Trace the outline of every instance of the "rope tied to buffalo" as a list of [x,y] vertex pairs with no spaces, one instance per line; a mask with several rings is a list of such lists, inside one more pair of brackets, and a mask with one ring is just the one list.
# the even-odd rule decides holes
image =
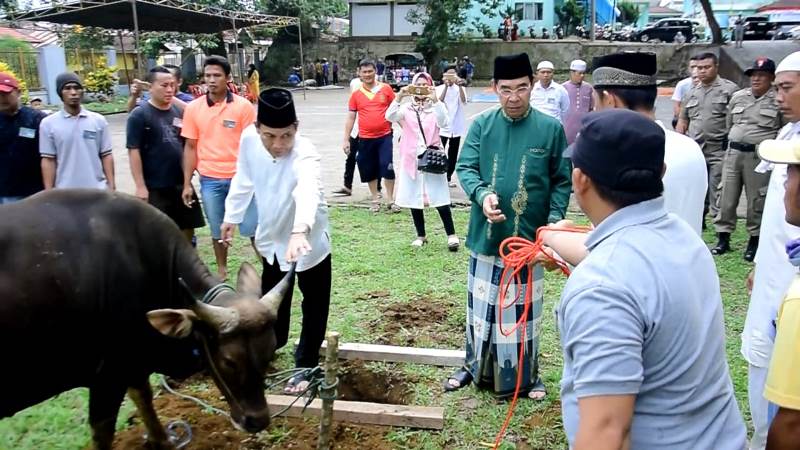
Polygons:
[[[510,336],[515,333],[521,333],[518,355],[518,361],[515,391],[504,422],[496,437],[492,449],[498,449],[512,418],[518,398],[522,381],[522,373],[527,335],[527,324],[533,301],[533,294],[535,290],[532,268],[540,254],[556,266],[564,275],[569,276],[571,272],[569,265],[562,260],[545,251],[544,233],[552,231],[575,233],[588,233],[592,228],[576,226],[544,226],[537,229],[534,241],[519,237],[510,237],[502,241],[500,245],[499,253],[504,266],[500,280],[497,313],[497,320],[500,331],[504,336]],[[523,313],[514,325],[507,329],[503,327],[502,312],[506,309],[516,306],[520,300],[523,301]],[[513,285],[515,294],[512,302],[507,297],[507,293]],[[526,289],[521,289],[522,285],[527,285]],[[523,281],[523,272],[527,273]]]

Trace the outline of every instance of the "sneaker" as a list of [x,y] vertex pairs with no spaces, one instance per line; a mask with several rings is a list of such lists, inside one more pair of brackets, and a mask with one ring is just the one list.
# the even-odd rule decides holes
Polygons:
[[333,192],[334,195],[343,196],[351,196],[352,194],[352,189],[345,187],[340,188],[334,191]]
[[412,241],[411,246],[411,247],[416,248],[420,248],[427,243],[427,239],[424,237],[417,237],[416,239]]
[[452,181],[451,180],[448,184],[448,185],[450,188],[454,188],[458,186],[457,185],[456,182]]
[[460,246],[460,241],[458,237],[454,235],[455,236],[449,236],[447,240],[447,246],[449,251],[453,252],[457,252]]

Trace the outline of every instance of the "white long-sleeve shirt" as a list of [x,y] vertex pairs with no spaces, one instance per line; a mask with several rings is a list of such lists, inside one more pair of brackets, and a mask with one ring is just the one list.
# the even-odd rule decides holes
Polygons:
[[300,272],[314,267],[330,254],[330,243],[327,204],[324,197],[320,168],[320,156],[309,139],[297,135],[292,150],[284,157],[274,159],[264,146],[253,124],[242,133],[236,174],[232,180],[226,201],[224,222],[238,224],[243,221],[246,210],[254,194],[258,207],[258,225],[255,237],[255,245],[261,255],[272,265],[277,257],[282,271],[287,271],[290,266],[285,257],[289,241],[293,228],[305,225],[309,230],[307,238],[313,250],[299,259],[296,270]]
[[559,122],[563,124],[569,112],[570,104],[569,95],[565,88],[556,82],[551,81],[550,85],[545,89],[538,80],[534,85],[531,94],[531,106],[546,114],[556,118]]

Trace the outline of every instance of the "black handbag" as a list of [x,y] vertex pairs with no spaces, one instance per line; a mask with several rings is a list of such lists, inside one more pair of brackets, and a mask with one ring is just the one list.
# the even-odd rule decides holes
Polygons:
[[[419,171],[435,174],[443,174],[447,173],[448,161],[447,155],[443,149],[435,145],[427,145],[426,150],[420,155],[418,157],[417,167]],[[427,144],[427,140],[424,134],[423,127],[419,113],[415,108],[415,112],[418,120],[420,132],[425,143]]]

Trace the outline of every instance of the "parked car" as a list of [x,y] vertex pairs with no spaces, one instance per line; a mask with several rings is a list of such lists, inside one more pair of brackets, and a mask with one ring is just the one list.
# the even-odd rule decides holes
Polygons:
[[641,30],[635,35],[633,40],[642,42],[646,42],[654,40],[658,40],[664,42],[673,42],[677,33],[681,32],[688,42],[696,42],[700,37],[695,31],[693,22],[686,19],[662,19]]
[[773,25],[766,16],[749,16],[744,19],[744,40],[763,40],[768,39],[767,35],[769,31],[773,29]]
[[423,55],[420,53],[407,52],[409,53],[395,53],[384,56],[385,67],[385,82],[391,86],[396,91],[405,86],[410,84],[413,77],[417,72],[425,70],[425,63]]
[[767,39],[774,40],[781,40],[796,39],[796,37],[793,37],[792,31],[797,28],[800,28],[800,23],[792,22],[787,23],[783,22],[779,23],[776,23],[774,28],[767,32]]

